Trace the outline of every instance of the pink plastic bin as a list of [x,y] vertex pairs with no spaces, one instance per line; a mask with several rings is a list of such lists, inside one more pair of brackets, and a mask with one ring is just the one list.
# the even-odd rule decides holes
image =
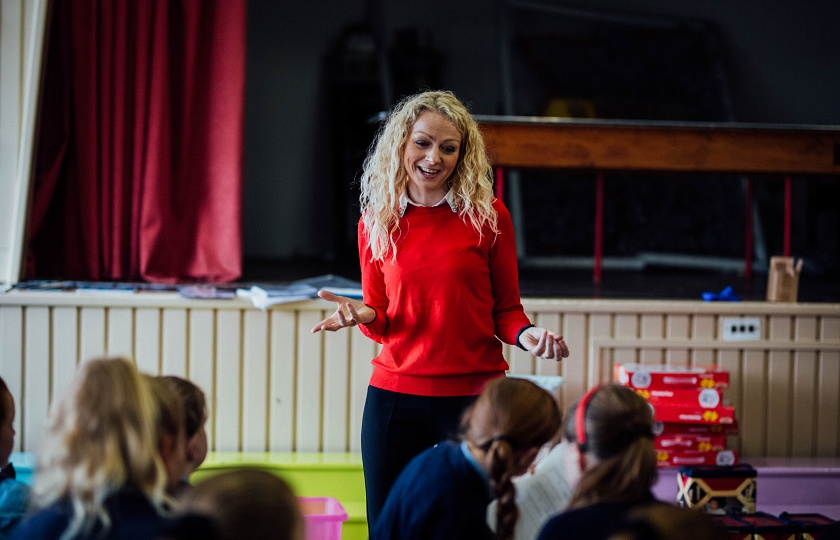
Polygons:
[[329,497],[297,497],[305,520],[305,540],[341,540],[342,522],[347,521],[348,516],[345,510],[337,499]]

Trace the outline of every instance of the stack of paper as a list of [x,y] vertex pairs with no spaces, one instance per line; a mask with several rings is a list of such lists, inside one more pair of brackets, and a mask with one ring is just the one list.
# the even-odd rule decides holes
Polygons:
[[254,306],[261,309],[265,309],[272,305],[294,302],[316,298],[318,289],[310,285],[302,284],[293,284],[289,285],[264,287],[254,285],[247,289],[237,289],[236,293],[238,297],[248,299],[252,302]]

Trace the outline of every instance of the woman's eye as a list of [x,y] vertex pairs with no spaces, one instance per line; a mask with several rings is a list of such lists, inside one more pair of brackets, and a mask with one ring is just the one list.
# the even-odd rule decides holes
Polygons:
[[416,142],[415,140],[415,145],[420,148],[424,148],[428,146],[429,143],[427,141],[423,140],[417,140]]
[[447,147],[443,147],[443,151],[449,154],[451,154],[457,152],[457,148],[456,148],[452,146],[445,146]]

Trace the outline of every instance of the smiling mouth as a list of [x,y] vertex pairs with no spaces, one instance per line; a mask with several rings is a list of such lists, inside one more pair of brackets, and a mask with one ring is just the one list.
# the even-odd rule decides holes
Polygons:
[[427,169],[421,166],[418,166],[419,171],[426,176],[433,176],[439,173],[439,170],[429,169]]

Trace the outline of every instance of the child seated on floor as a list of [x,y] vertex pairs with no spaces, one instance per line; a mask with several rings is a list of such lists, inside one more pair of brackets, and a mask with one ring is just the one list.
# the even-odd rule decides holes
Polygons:
[[173,499],[181,479],[186,462],[186,440],[184,414],[184,407],[180,396],[172,385],[159,377],[145,375],[157,404],[156,429],[158,449],[166,474],[166,494]]
[[179,500],[179,513],[172,524],[159,540],[262,540],[266,539],[283,540],[304,540],[304,520],[297,498],[288,483],[279,477],[268,472],[255,469],[240,469],[225,472],[209,477],[185,492]]
[[30,487],[26,484],[17,480],[13,465],[8,461],[14,446],[15,430],[13,426],[16,412],[14,398],[4,380],[0,376],[0,539],[5,538],[8,533],[18,522],[26,510],[30,496]]
[[[554,437],[542,447],[534,462],[525,473],[512,479],[516,490],[515,500],[518,511],[518,517],[514,531],[513,540],[533,540],[548,519],[565,509],[571,497],[572,487],[567,478],[564,468],[565,459],[564,454],[565,449],[562,443],[562,429],[558,429]],[[496,511],[497,501],[494,500],[488,507],[488,522],[492,529],[496,530]],[[555,394],[559,407],[559,396]]]
[[167,520],[164,515],[164,493],[166,474],[158,451],[156,423],[157,406],[147,379],[139,373],[132,362],[124,358],[98,358],[81,363],[67,391],[54,405],[49,416],[47,432],[38,453],[33,498],[36,510],[26,516],[11,533],[11,540],[72,538],[76,540],[128,540],[156,538]]
[[208,450],[208,441],[206,429],[208,414],[205,395],[201,388],[190,380],[176,376],[168,375],[161,378],[180,395],[184,410],[186,439],[184,467],[180,474],[180,478],[172,494],[177,497],[190,487],[189,477],[205,460]]
[[[531,464],[540,448],[558,432],[561,420],[559,408],[551,393],[525,379],[501,377],[489,383],[477,399],[464,414],[462,421],[462,437],[460,442],[445,442],[427,450],[415,457],[399,476],[389,494],[379,519],[372,526],[370,540],[426,539],[435,538],[508,539],[512,537],[517,518],[513,477],[522,474]],[[497,533],[493,533],[487,524],[486,507],[495,496],[497,500],[496,513]]]
[[539,534],[538,540],[571,539],[603,540],[617,529],[630,512],[642,507],[657,503],[650,489],[657,479],[657,465],[653,442],[654,419],[647,401],[629,388],[614,384],[605,384],[591,389],[571,409],[564,422],[563,458],[566,478],[574,488],[568,509],[548,520]]
[[641,507],[630,512],[627,517],[608,540],[727,540],[729,537],[709,516],[698,510],[678,507],[673,505],[661,503]]
[[[553,439],[544,447],[527,472],[513,479],[516,490],[516,503],[518,510],[518,516],[512,540],[533,540],[548,519],[565,509],[572,495],[572,488],[564,469],[566,447]],[[495,530],[496,500],[488,508],[488,521]]]

